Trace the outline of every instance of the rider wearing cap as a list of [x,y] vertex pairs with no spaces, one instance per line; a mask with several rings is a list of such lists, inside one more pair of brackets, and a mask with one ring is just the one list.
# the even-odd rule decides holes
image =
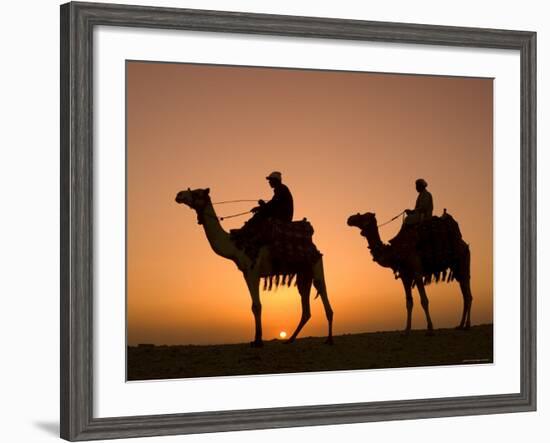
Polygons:
[[405,224],[416,224],[431,218],[433,213],[433,199],[431,193],[426,189],[428,185],[424,179],[420,178],[415,181],[416,190],[419,194],[417,198],[414,210],[408,209],[404,212],[408,215],[405,219]]
[[282,174],[278,171],[274,171],[267,176],[266,178],[274,192],[274,196],[270,201],[266,202],[262,200],[257,201],[259,205],[251,210],[257,217],[275,219],[287,222],[291,222],[293,217],[293,200],[292,195],[287,186],[282,183]]

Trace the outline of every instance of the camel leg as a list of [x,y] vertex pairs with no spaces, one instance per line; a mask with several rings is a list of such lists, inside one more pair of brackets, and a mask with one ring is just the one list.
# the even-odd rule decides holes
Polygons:
[[429,311],[429,302],[421,276],[417,276],[419,277],[415,277],[415,282],[418,289],[421,301],[421,304],[425,312],[427,323],[427,335],[433,335],[433,326]]
[[252,347],[263,347],[262,335],[262,331],[261,314],[262,308],[260,300],[259,287],[259,277],[252,275],[245,276],[245,277],[252,301],[252,312],[254,316],[255,324],[255,337],[254,341],[250,343]]
[[409,334],[410,333],[412,320],[413,302],[412,289],[412,282],[410,278],[402,278],[402,282],[404,287],[406,298],[407,320],[406,327],[404,333]]
[[331,345],[333,344],[332,326],[333,324],[333,311],[330,304],[326,287],[322,259],[315,264],[313,271],[313,284],[318,293],[321,298],[324,308],[328,324],[328,335],[325,343]]
[[467,280],[462,280],[459,282],[461,290],[463,297],[463,304],[464,302],[462,317],[459,326],[455,329],[466,329],[466,330],[470,328],[470,314],[472,302],[473,297],[472,296],[470,287],[470,283],[469,279]]
[[300,321],[296,329],[289,339],[285,343],[290,343],[294,342],[299,333],[304,326],[311,317],[310,304],[310,294],[312,281],[311,277],[307,276],[303,274],[298,274],[297,279],[297,284],[299,293],[301,297],[302,313]]

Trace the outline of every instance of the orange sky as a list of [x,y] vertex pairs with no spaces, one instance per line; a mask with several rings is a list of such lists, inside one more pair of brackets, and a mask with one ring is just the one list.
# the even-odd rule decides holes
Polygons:
[[[480,79],[158,63],[127,62],[127,287],[128,343],[185,344],[225,343],[249,341],[253,338],[253,318],[245,282],[233,263],[214,254],[193,211],[173,201],[178,190],[210,187],[213,200],[271,198],[272,192],[264,178],[271,170],[280,170],[295,199],[295,219],[308,218],[315,228],[314,241],[323,254],[328,293],[335,313],[334,330],[336,334],[404,328],[406,318],[405,299],[400,281],[394,279],[392,272],[373,263],[366,242],[357,229],[346,226],[347,216],[357,212],[375,212],[380,223],[415,204],[414,180],[420,176],[426,179],[434,199],[434,214],[441,214],[444,207],[456,218],[472,254],[473,324],[493,322],[492,153],[493,88],[491,79]],[[264,339],[274,339],[281,330],[292,332],[300,318],[300,298],[295,288],[262,293]],[[457,282],[427,286],[434,328],[458,325],[463,302]],[[312,299],[312,317],[300,336],[324,335],[327,329],[321,301]],[[415,289],[414,294],[413,328],[425,328],[425,318]],[[218,216],[248,210],[251,204],[217,206]],[[399,221],[381,228],[382,240],[393,238],[399,227]],[[223,221],[226,230],[242,225],[245,217]]]

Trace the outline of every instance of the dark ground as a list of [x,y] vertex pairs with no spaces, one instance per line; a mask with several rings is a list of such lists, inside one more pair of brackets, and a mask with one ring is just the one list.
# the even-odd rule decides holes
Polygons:
[[352,334],[336,336],[334,346],[324,345],[325,337],[311,337],[299,339],[293,344],[284,344],[278,340],[266,341],[263,348],[251,348],[249,344],[162,346],[145,345],[128,347],[128,381],[139,380],[241,375],[287,373],[340,370],[392,368],[421,366],[488,363],[493,362],[493,324],[472,327],[469,331],[446,329],[436,330],[434,336],[426,336],[424,330],[413,331],[407,336],[398,331]]

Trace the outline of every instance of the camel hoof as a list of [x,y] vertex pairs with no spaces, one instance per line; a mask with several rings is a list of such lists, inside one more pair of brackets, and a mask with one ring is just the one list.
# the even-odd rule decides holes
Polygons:
[[284,341],[283,340],[283,344],[290,344],[294,343],[295,339],[290,338]]
[[464,326],[460,325],[459,325],[455,327],[455,330],[463,330],[465,329]]
[[405,330],[401,332],[401,336],[409,336],[411,333],[410,329],[405,329]]
[[328,345],[334,345],[334,341],[332,337],[328,337],[325,341],[324,343]]
[[435,332],[433,331],[434,330],[428,329],[425,334],[427,336],[434,336],[435,334]]
[[464,328],[464,330],[468,331],[469,329],[470,331],[470,327],[471,327],[468,323]]
[[261,340],[257,340],[250,342],[250,347],[255,348],[259,348],[263,347],[263,341]]

